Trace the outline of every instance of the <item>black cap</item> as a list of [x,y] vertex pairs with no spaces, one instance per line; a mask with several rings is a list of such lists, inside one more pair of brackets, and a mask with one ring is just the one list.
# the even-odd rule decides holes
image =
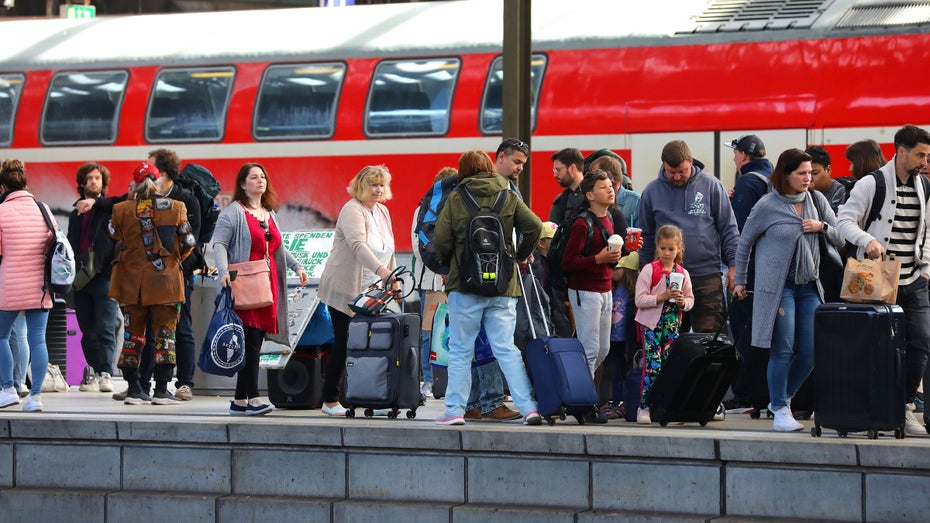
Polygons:
[[743,152],[752,156],[760,157],[765,155],[765,146],[761,139],[757,135],[745,135],[733,140],[730,144],[726,144],[726,146]]

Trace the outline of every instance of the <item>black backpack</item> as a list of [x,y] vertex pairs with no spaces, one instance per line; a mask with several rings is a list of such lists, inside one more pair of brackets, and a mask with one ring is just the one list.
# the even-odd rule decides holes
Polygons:
[[503,189],[497,195],[494,203],[490,209],[482,208],[465,186],[458,186],[457,190],[470,213],[463,250],[458,267],[462,291],[487,297],[501,296],[506,293],[514,273],[515,263],[510,242],[505,235],[500,213],[508,197],[509,189]]
[[[580,207],[566,213],[553,238],[547,257],[549,268],[549,275],[550,287],[560,289],[568,289],[568,275],[562,270],[561,263],[572,224],[578,217],[582,217],[585,221],[587,228],[585,242],[581,254],[588,255],[593,239],[594,230],[596,229],[602,234],[605,244],[609,235],[602,222],[586,207]],[[613,220],[613,213],[611,209],[610,213]]]
[[219,183],[208,169],[198,164],[188,163],[179,174],[175,181],[185,188],[191,191],[200,204],[201,212],[200,232],[197,241],[198,245],[206,244],[211,240],[220,212],[219,206],[215,199],[221,188]]
[[435,182],[421,200],[416,217],[417,224],[414,230],[417,239],[415,248],[417,248],[424,265],[436,274],[448,274],[448,267],[444,265],[435,251],[434,246],[432,242],[437,218],[443,207],[448,196],[457,185],[457,177],[451,176]]

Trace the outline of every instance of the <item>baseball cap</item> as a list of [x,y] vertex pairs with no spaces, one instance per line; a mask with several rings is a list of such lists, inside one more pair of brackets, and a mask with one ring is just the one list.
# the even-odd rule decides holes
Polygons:
[[159,171],[155,166],[147,162],[143,162],[133,170],[133,180],[137,183],[142,183],[147,178],[151,178],[153,181],[159,179]]
[[552,222],[547,221],[542,223],[542,232],[540,238],[540,240],[549,238],[553,238],[556,231],[558,227],[558,225]]
[[639,270],[639,253],[635,251],[625,256],[621,257],[617,264],[617,268],[625,268],[635,270]]
[[743,152],[753,156],[763,156],[765,153],[765,147],[763,142],[758,136],[750,134],[751,135],[745,135],[733,140],[730,144],[726,144],[726,146]]

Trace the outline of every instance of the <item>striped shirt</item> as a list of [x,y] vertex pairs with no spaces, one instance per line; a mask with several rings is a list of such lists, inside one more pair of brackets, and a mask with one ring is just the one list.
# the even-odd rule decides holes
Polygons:
[[888,254],[895,254],[895,260],[901,262],[901,269],[899,285],[907,285],[915,281],[919,274],[916,266],[914,253],[920,216],[920,204],[912,177],[906,182],[902,182],[896,175],[896,196],[897,202],[890,237],[887,248]]

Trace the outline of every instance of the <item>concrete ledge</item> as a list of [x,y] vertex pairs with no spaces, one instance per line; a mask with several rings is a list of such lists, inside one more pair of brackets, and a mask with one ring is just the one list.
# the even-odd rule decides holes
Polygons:
[[20,419],[10,420],[9,428],[11,437],[20,438],[51,439],[117,440],[117,426],[116,422],[87,419],[64,421],[46,418],[34,419]]
[[579,460],[532,457],[507,458],[496,456],[474,456],[467,459],[468,502],[505,507],[515,505],[519,506],[576,509],[585,510],[589,508],[590,476],[590,465],[588,460]]
[[823,469],[806,469],[749,467],[737,465],[726,465],[726,511],[728,515],[738,516],[761,517],[776,515],[780,517],[810,520],[863,521],[862,502],[849,502],[863,499],[863,485],[861,472]]
[[865,492],[866,521],[873,522],[928,522],[930,504],[930,476],[926,475],[927,471],[921,476],[907,474],[906,470],[904,474],[891,474],[867,473],[865,479]]
[[154,488],[152,492],[122,492],[106,495],[106,522],[120,522],[138,520],[145,520],[167,522],[175,522],[214,523],[218,520],[216,514],[217,497],[201,495],[166,494]]
[[216,504],[217,522],[267,522],[271,521],[284,522],[315,522],[330,521],[333,500],[318,500],[302,498],[289,498],[246,496],[227,496],[217,499]]
[[521,426],[521,428],[512,430],[479,430],[468,430],[462,431],[462,448],[467,451],[482,452],[505,452],[511,454],[519,453],[574,455],[580,456],[585,454],[585,434],[554,432],[544,429],[535,429]]
[[303,451],[262,449],[257,447],[250,449],[237,448],[233,450],[232,463],[232,492],[240,495],[281,496],[346,499],[346,452],[331,450]]
[[588,455],[607,456],[682,459],[717,460],[716,440],[709,438],[686,438],[661,435],[655,435],[641,436],[637,435],[618,438],[613,435],[603,434],[590,434],[586,436]]
[[238,444],[270,444],[333,447],[343,447],[342,428],[334,426],[304,426],[297,430],[293,426],[281,425],[269,425],[266,420],[245,424],[231,424],[227,426],[229,443]]
[[214,424],[206,423],[181,423],[164,420],[144,422],[135,421],[117,422],[118,435],[120,440],[149,442],[158,441],[212,443],[227,443],[229,440],[227,432],[227,427],[224,422],[218,422]]
[[386,501],[410,499],[429,503],[460,504],[465,502],[465,458],[439,455],[396,453],[360,453],[349,453],[347,470],[348,498],[354,500],[363,499],[379,501]]
[[12,420],[4,419],[0,421],[0,438],[6,438],[10,437],[10,423]]
[[451,522],[451,505],[397,501],[392,503],[369,501],[348,500],[333,503],[332,522],[347,523],[379,523],[394,522],[417,523],[428,523]]
[[684,513],[696,515],[721,515],[720,467],[712,465],[638,461],[623,463],[607,463],[593,462],[592,467],[592,509],[599,511],[629,511],[635,513]]
[[189,446],[191,447],[174,446],[165,441],[162,445],[142,446],[126,446],[123,451],[122,474],[124,491],[153,492],[211,493],[225,495],[231,493],[231,449],[217,449]]
[[568,509],[562,509],[542,508],[530,506],[525,507],[513,506],[502,507],[498,506],[480,505],[469,504],[453,507],[452,512],[452,521],[456,523],[538,523],[542,522],[551,523],[575,523],[575,511]]
[[106,519],[106,491],[96,490],[62,490],[17,488],[0,491],[0,520],[8,522],[23,521],[38,522],[103,523]]
[[[456,430],[450,430],[445,427],[420,427],[416,428],[387,426],[392,422],[389,420],[351,420],[342,430],[344,444],[348,447],[424,449],[447,450],[460,450],[462,447],[460,431]],[[359,422],[365,425],[354,425]]]
[[834,441],[824,441],[819,438],[809,441],[784,441],[720,440],[720,459],[726,462],[775,463],[811,464],[845,466],[858,466],[859,456],[856,446]]
[[926,447],[906,446],[909,438],[902,440],[864,443],[857,445],[859,455],[860,465],[866,467],[889,468],[898,469],[902,468],[926,470],[930,469],[930,453]]
[[14,446],[12,442],[0,442],[0,488],[12,487],[14,484],[14,475],[13,470],[14,458],[13,460]]
[[701,523],[722,521],[719,519],[714,519],[709,516],[705,516],[674,514],[648,514],[617,511],[618,512],[600,511],[589,511],[577,513],[577,523],[614,523],[620,521],[627,523]]
[[[120,479],[121,449],[117,446],[106,446],[90,444],[78,444],[60,445],[50,442],[40,443],[18,443],[15,447],[16,487],[51,488],[100,489],[116,491],[121,489]],[[89,474],[88,467],[92,467]]]

